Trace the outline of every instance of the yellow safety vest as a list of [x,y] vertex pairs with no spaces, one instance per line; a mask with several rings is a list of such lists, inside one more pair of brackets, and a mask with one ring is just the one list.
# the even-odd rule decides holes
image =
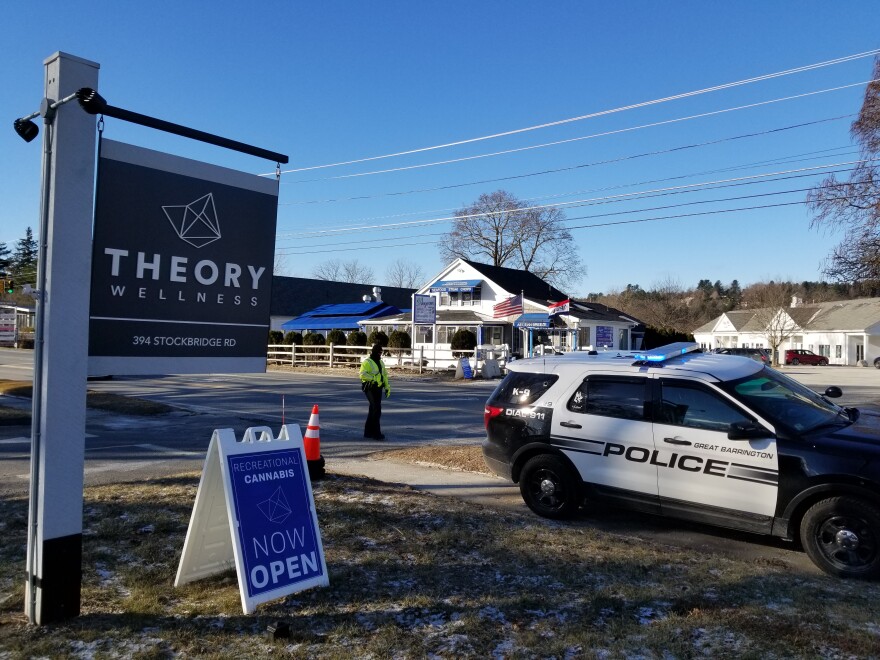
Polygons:
[[390,395],[390,386],[384,362],[381,363],[381,370],[376,362],[370,356],[362,362],[359,374],[362,382],[367,383],[375,383],[386,390],[386,395]]

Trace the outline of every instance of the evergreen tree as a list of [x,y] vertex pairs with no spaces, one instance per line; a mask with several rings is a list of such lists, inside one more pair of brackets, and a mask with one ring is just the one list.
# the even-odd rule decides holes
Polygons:
[[11,252],[9,248],[5,242],[0,242],[0,271],[5,275],[10,267],[11,261]]
[[17,242],[15,250],[11,256],[8,274],[17,281],[23,282],[36,282],[37,263],[38,251],[38,245],[33,236],[32,228],[27,227],[25,236]]

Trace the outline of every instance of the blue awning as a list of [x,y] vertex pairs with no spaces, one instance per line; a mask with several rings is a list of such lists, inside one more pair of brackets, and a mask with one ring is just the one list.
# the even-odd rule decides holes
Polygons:
[[323,305],[300,316],[284,323],[280,328],[284,331],[327,331],[335,329],[344,330],[359,330],[358,322],[373,319],[400,314],[400,310],[396,307],[383,302],[371,302],[369,303],[337,304]]
[[470,291],[480,286],[481,284],[481,280],[446,280],[442,281],[438,281],[431,285],[430,290],[432,292],[453,292]]
[[523,314],[515,320],[513,324],[515,328],[529,329],[530,328],[549,328],[551,324],[548,314],[536,313],[526,313],[528,314]]

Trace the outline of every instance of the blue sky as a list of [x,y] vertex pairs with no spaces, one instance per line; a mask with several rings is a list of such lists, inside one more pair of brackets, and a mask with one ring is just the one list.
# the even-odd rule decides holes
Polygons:
[[[435,244],[451,226],[442,220],[483,193],[504,189],[536,204],[582,203],[565,207],[585,268],[566,290],[573,295],[673,282],[691,288],[702,278],[747,284],[768,279],[819,280],[822,262],[840,236],[810,228],[810,212],[798,202],[827,172],[857,158],[848,128],[861,103],[865,84],[828,92],[822,90],[869,81],[873,59],[866,57],[814,70],[488,140],[342,166],[307,169],[476,138],[583,116],[814,64],[880,48],[880,13],[873,2],[723,3],[687,2],[248,2],[60,2],[50,0],[29,11],[6,12],[0,103],[9,125],[0,135],[1,240],[13,247],[28,225],[36,228],[39,208],[40,141],[26,144],[11,131],[12,119],[36,110],[42,95],[43,60],[58,50],[100,63],[100,91],[111,104],[290,155],[281,184],[277,247],[288,275],[309,276],[315,266],[330,259],[356,259],[371,266],[381,284],[387,264],[399,258],[420,264],[429,279],[443,267]],[[108,119],[104,136],[258,174],[274,171],[274,163]],[[795,178],[660,196],[607,197],[813,167]],[[710,214],[704,212],[780,204],[786,206]],[[553,143],[560,144],[493,156],[487,154]],[[436,220],[421,226],[405,225],[418,220]],[[784,102],[779,98],[821,92]],[[415,167],[470,157],[460,162]]]

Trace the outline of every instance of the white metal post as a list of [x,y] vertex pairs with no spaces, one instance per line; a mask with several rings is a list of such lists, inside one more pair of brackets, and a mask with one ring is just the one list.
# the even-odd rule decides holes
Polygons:
[[[77,616],[80,610],[82,546],[82,514],[91,247],[96,138],[95,119],[72,103],[58,107],[54,120],[48,116],[44,130],[43,199],[40,239],[38,330],[35,347],[32,435],[31,499],[27,559],[26,611],[32,623],[41,625]],[[58,52],[45,61],[45,98],[55,102],[86,86],[97,90],[99,64]]]

